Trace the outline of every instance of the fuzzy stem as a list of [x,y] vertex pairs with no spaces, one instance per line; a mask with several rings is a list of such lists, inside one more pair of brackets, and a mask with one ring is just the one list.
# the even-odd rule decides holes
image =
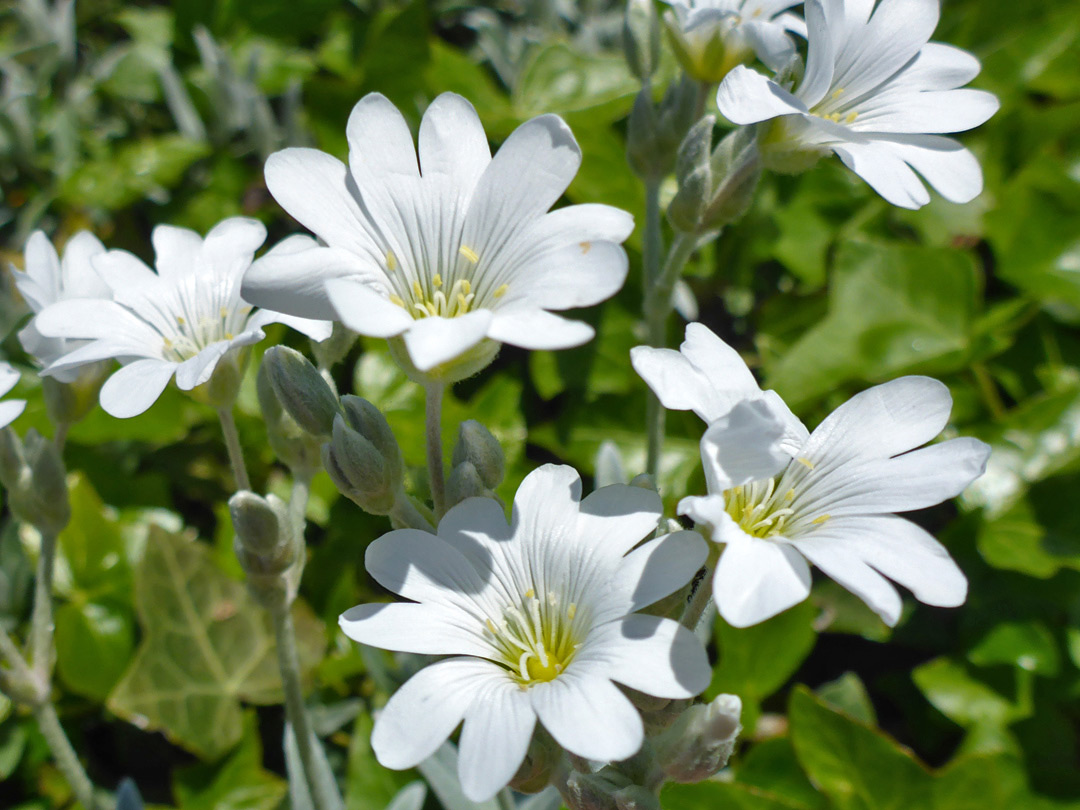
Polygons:
[[434,533],[434,528],[428,520],[420,511],[409,496],[402,492],[397,498],[389,515],[392,520],[397,522],[402,527],[414,528]]
[[427,462],[430,486],[436,520],[441,518],[445,510],[445,489],[444,464],[441,437],[442,404],[444,389],[444,384],[433,382],[425,386],[426,439],[427,445]]
[[69,429],[70,429],[70,424],[66,422],[61,422],[56,425],[53,441],[56,449],[58,453],[62,454],[64,449]]
[[35,685],[35,677],[19,650],[14,641],[4,629],[0,626],[0,661],[6,661],[11,670],[6,671],[0,670],[5,678],[3,691],[13,700],[20,699],[22,690]]
[[285,697],[286,716],[292,728],[311,796],[316,810],[329,810],[337,805],[334,797],[326,795],[325,787],[319,776],[314,748],[317,743],[304,700],[295,632],[289,605],[283,604],[271,611],[276,641],[277,658]]
[[[644,310],[648,332],[648,342],[651,347],[665,347],[668,321],[672,308],[671,300],[674,287],[697,243],[696,237],[688,234],[679,234],[671,248],[662,270],[653,280],[646,293]],[[665,431],[665,412],[654,393],[650,392],[647,406],[647,453],[646,472],[655,479],[657,478]]]
[[54,626],[52,604],[52,590],[57,538],[54,533],[42,530],[40,551],[36,570],[30,644],[30,659],[33,665],[34,674],[43,685],[47,685],[51,679],[54,654],[53,639]]
[[95,801],[93,785],[63,729],[53,705],[47,701],[34,708],[34,715],[43,736],[46,740],[60,770],[69,784],[78,801],[87,810],[96,810],[99,804]]
[[251,486],[246,467],[235,421],[231,407],[218,409],[219,418],[226,447],[236,486],[238,490],[250,490]]
[[688,598],[686,606],[680,619],[680,624],[694,632],[712,597],[713,589],[712,584],[713,578],[720,553],[720,545],[709,541],[708,557],[703,567],[704,574],[697,579],[696,588]]

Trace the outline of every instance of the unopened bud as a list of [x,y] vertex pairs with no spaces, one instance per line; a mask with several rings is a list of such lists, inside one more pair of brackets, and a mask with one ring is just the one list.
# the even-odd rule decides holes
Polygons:
[[668,208],[668,217],[674,227],[685,233],[698,233],[704,213],[711,198],[713,182],[713,170],[710,158],[712,147],[712,136],[715,123],[715,116],[707,115],[691,128],[679,147],[676,163],[676,171],[679,187]]
[[71,519],[66,480],[66,471],[60,454],[55,445],[32,429],[27,434],[25,442],[21,442],[13,431],[6,429],[0,442],[0,480],[8,491],[10,509],[22,520],[35,526],[43,532],[59,533]]
[[392,467],[376,446],[357,430],[347,425],[344,416],[338,415],[334,420],[331,441],[323,447],[323,460],[325,468],[340,491],[370,514],[385,515],[391,512],[402,489],[401,474],[394,476]]
[[465,462],[472,463],[486,488],[493,490],[502,482],[505,471],[505,462],[502,448],[497,439],[480,423],[474,420],[467,420],[460,425],[458,439],[452,454],[452,465],[456,467]]
[[754,54],[745,37],[736,33],[737,19],[734,15],[690,28],[685,10],[673,9],[664,14],[663,20],[670,44],[681,67],[696,81],[706,84],[717,84],[736,66],[752,59]]
[[271,384],[280,403],[301,428],[312,434],[325,437],[331,433],[335,415],[340,412],[338,398],[316,368],[299,352],[285,346],[274,346],[266,352],[263,359]]
[[654,478],[650,475],[646,473],[641,473],[633,478],[629,483],[629,486],[658,492]]
[[84,418],[97,403],[100,389],[110,369],[108,365],[101,363],[94,363],[80,369],[79,375],[71,382],[63,382],[51,376],[42,377],[42,391],[48,417],[53,424],[73,424]]
[[491,495],[491,491],[486,488],[475,466],[471,463],[466,461],[459,464],[452,469],[446,481],[446,501],[447,507],[453,506],[471,497],[483,497]]
[[721,141],[712,156],[711,163],[715,186],[703,216],[703,227],[709,230],[725,226],[743,216],[749,208],[761,176],[762,164],[754,129],[750,127],[735,130]]
[[287,505],[283,501],[272,494],[264,498],[250,491],[239,491],[230,498],[229,506],[235,532],[234,550],[241,565],[247,575],[250,592],[267,608],[290,604],[295,597],[303,561],[303,539],[290,518]]
[[693,123],[696,112],[696,87],[691,80],[683,80],[669,85],[658,108],[654,106],[651,93],[646,87],[636,96],[627,127],[627,154],[631,167],[641,178],[657,181],[672,172],[679,147]]
[[708,704],[696,704],[689,707],[669,729],[653,740],[660,764],[669,780],[684,783],[694,783],[709,778],[725,766],[732,753],[740,729],[741,700],[735,695],[720,695]]
[[381,454],[389,476],[395,479],[402,478],[404,465],[400,448],[392,430],[383,413],[369,401],[359,397],[347,395],[341,401],[346,421],[351,428],[365,437]]
[[287,411],[282,406],[272,385],[267,365],[261,364],[256,379],[256,390],[267,433],[268,441],[276,456],[292,470],[312,471],[319,467],[321,454],[321,442],[320,438],[303,430]]
[[524,760],[508,786],[522,793],[539,793],[548,785],[552,774],[559,763],[562,753],[561,749],[544,730],[538,729],[534,735]]
[[625,56],[632,73],[640,80],[645,81],[653,75],[659,62],[661,37],[659,19],[653,0],[628,0],[624,19],[623,34],[623,44]]

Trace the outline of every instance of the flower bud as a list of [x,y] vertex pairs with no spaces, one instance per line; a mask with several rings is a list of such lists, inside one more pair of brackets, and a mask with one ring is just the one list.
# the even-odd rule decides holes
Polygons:
[[341,401],[346,421],[350,427],[365,437],[381,453],[391,478],[398,479],[402,478],[404,465],[400,448],[392,430],[383,413],[372,403],[360,397],[346,395]]
[[725,766],[733,750],[740,729],[741,700],[735,695],[720,695],[708,704],[696,704],[689,707],[668,730],[653,740],[658,759],[668,779],[683,783],[694,783],[709,778]]
[[42,377],[42,389],[48,417],[54,425],[65,424],[73,424],[84,418],[97,403],[100,389],[110,370],[107,364],[98,362],[82,368],[73,382],[63,382],[51,376]]
[[658,108],[654,107],[651,94],[646,87],[636,97],[627,128],[627,155],[632,168],[642,179],[659,180],[672,171],[679,146],[693,123],[696,112],[696,89],[692,81],[684,80],[670,84]]
[[303,430],[283,407],[277,397],[270,379],[267,364],[261,364],[256,379],[256,390],[267,432],[268,441],[276,456],[291,469],[308,471],[317,469],[321,462],[321,439]]
[[452,469],[446,481],[446,504],[448,508],[457,504],[471,497],[490,497],[492,493],[485,486],[475,466],[470,462],[466,461],[459,464]]
[[710,149],[714,117],[708,115],[692,128],[680,148],[676,169],[680,188],[669,206],[668,215],[673,226],[684,233],[701,234],[722,228],[744,215],[752,202],[761,174],[761,157],[752,127],[739,128],[724,138],[714,150]]
[[311,434],[325,437],[331,433],[335,417],[340,411],[338,398],[316,368],[299,352],[285,346],[274,346],[265,353],[263,360],[270,381],[278,400],[298,425]]
[[345,417],[339,415],[334,418],[331,442],[323,446],[323,460],[325,468],[340,491],[363,509],[371,514],[386,515],[390,513],[402,491],[402,479],[400,463],[400,452],[394,442],[395,455],[388,459],[366,436],[346,423]]
[[698,233],[703,213],[710,199],[713,181],[711,155],[713,130],[715,125],[715,116],[707,115],[693,126],[679,146],[676,162],[676,171],[679,187],[668,208],[668,217],[674,227],[685,233]]
[[57,534],[68,524],[70,513],[65,468],[60,454],[53,443],[31,429],[23,443],[10,428],[3,430],[0,442],[0,481],[8,491],[10,508],[20,520],[32,524],[42,531]]
[[754,53],[746,38],[737,32],[737,18],[734,14],[724,19],[688,29],[685,13],[678,9],[673,9],[665,13],[663,20],[666,33],[678,62],[690,77],[703,84],[718,84],[735,66],[752,60]]
[[536,729],[524,760],[508,786],[522,793],[539,793],[549,784],[552,773],[559,764],[562,753],[561,749],[544,729]]
[[497,439],[480,423],[474,420],[467,420],[460,425],[458,439],[452,454],[452,465],[455,467],[465,462],[472,463],[486,488],[493,490],[502,482],[505,471],[505,463],[503,451]]
[[644,82],[654,74],[659,62],[660,52],[660,30],[659,19],[653,0],[628,0],[623,24],[623,47],[627,62],[633,74],[639,79]]
[[230,498],[229,506],[235,532],[234,550],[241,565],[247,575],[249,588],[254,596],[266,607],[289,605],[295,597],[303,561],[303,540],[288,512],[288,507],[282,500],[271,494],[264,499],[251,491],[239,491]]

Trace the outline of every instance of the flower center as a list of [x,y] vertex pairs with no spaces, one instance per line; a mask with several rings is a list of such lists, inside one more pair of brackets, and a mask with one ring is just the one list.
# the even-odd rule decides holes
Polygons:
[[[394,285],[396,292],[389,295],[389,300],[406,311],[415,319],[433,317],[454,318],[484,307],[484,301],[478,298],[471,279],[466,275],[459,276],[448,286],[441,273],[413,280],[410,285],[399,271],[399,264],[393,251],[386,254],[386,270]],[[473,269],[479,262],[481,257],[472,249],[462,244],[458,251],[460,264]],[[491,292],[490,297],[496,300],[502,298],[510,288],[506,283]]]
[[549,592],[544,600],[531,587],[525,594],[522,604],[505,607],[499,620],[487,619],[485,623],[485,635],[495,648],[496,662],[505,667],[512,678],[524,689],[536,683],[552,681],[565,671],[581,645],[579,639],[585,637],[576,604],[563,605],[555,593]]
[[779,478],[782,489],[778,487],[777,478],[752,483],[732,488],[724,492],[726,512],[740,528],[750,536],[765,539],[780,536],[792,537],[829,521],[831,516],[826,513],[810,519],[804,510],[800,510],[796,502],[803,483],[815,467],[808,459],[799,457],[793,460],[786,470]]
[[[230,330],[230,310],[222,305],[217,313],[217,318],[206,314],[193,322],[183,316],[175,316],[176,329],[172,334],[163,337],[163,349],[165,358],[179,363],[197,355],[206,346],[224,340],[232,340],[234,335]],[[250,307],[244,307],[242,314],[250,311]]]

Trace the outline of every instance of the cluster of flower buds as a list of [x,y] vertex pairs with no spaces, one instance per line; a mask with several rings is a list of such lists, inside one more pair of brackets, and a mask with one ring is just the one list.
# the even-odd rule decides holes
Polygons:
[[403,461],[400,449],[392,431],[383,414],[367,400],[354,396],[344,396],[341,401],[344,413],[335,415],[331,440],[322,450],[324,466],[341,492],[370,514],[389,515],[398,501],[404,498],[403,485]]
[[278,609],[290,605],[296,596],[304,562],[303,543],[299,524],[290,516],[288,505],[272,494],[264,498],[249,491],[239,491],[228,500],[235,533],[234,550],[245,572],[251,593],[268,609]]
[[446,484],[447,505],[452,506],[470,497],[484,497],[497,498],[494,491],[503,480],[505,469],[504,455],[499,441],[481,424],[474,420],[467,420],[460,425],[458,437],[451,459],[452,468]]
[[71,515],[66,480],[66,472],[60,453],[52,442],[31,429],[23,442],[10,427],[0,431],[0,482],[7,491],[9,507],[19,519],[53,535],[59,533],[67,524]]
[[721,228],[740,218],[749,208],[761,174],[761,159],[752,126],[730,132],[713,150],[712,142],[715,119],[710,115],[704,117],[690,130],[679,149],[675,167],[680,188],[668,207],[669,221],[679,231],[690,234],[704,234]]

